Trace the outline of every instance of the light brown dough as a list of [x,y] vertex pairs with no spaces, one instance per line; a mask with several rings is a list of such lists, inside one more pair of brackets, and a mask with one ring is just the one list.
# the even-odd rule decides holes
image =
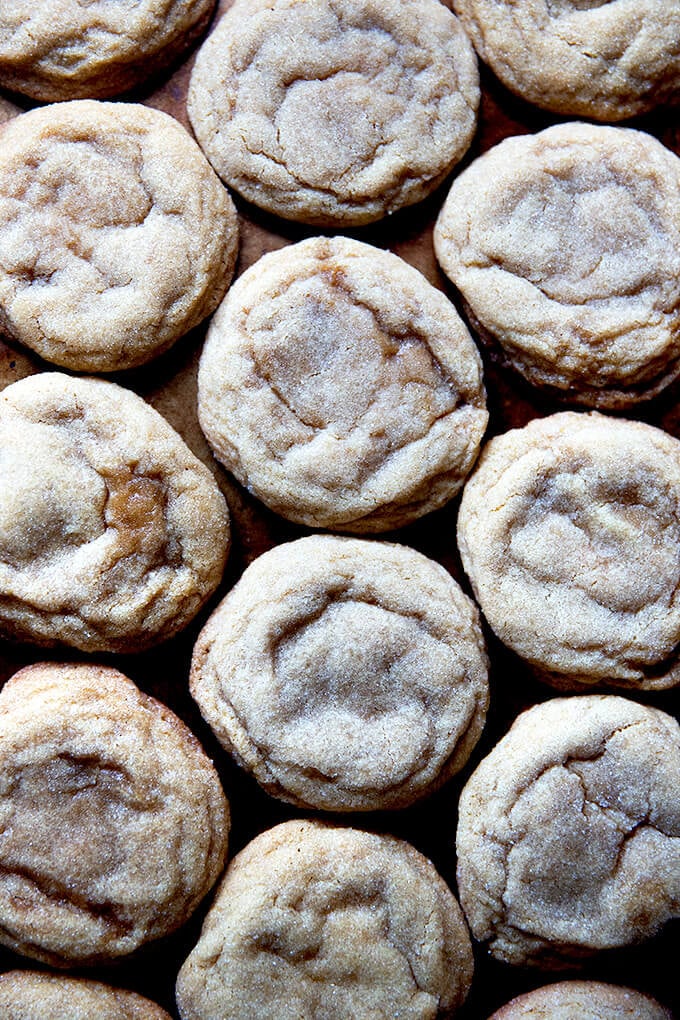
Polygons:
[[680,159],[650,135],[622,128],[567,123],[530,135],[508,138],[478,159],[454,181],[435,228],[435,247],[441,266],[463,295],[472,323],[497,356],[533,384],[546,388],[553,396],[588,406],[622,408],[656,395],[680,374]]
[[476,608],[444,568],[405,546],[328,536],[312,536],[271,549],[251,564],[205,625],[193,652],[191,692],[220,741],[270,794],[301,806],[335,810],[370,810],[405,806],[462,769],[483,728],[488,700],[487,661]]
[[672,1020],[671,1013],[654,1000],[632,989],[594,981],[568,981],[545,986],[515,998],[493,1014],[488,1020]]
[[221,177],[248,200],[277,215],[319,226],[345,226],[371,222],[420,200],[433,191],[467,150],[475,130],[479,88],[476,59],[470,42],[454,15],[436,0],[249,0],[232,5],[198,53],[190,84],[187,110],[200,145]]
[[136,0],[132,3],[109,0],[2,0],[0,7],[0,85],[43,101],[108,97],[127,90],[168,65],[195,41],[207,25],[216,0]]
[[458,490],[474,462],[488,419],[479,354],[452,304],[416,270],[396,256],[349,238],[313,238],[264,256],[240,278],[213,318],[200,362],[198,407],[200,423],[218,459],[256,496],[283,517],[310,526],[365,533],[399,527],[446,503]]
[[0,395],[0,633],[6,637],[49,645],[64,643],[88,651],[131,652],[171,637],[194,617],[221,579],[229,542],[229,517],[226,503],[208,469],[195,457],[168,423],[137,395],[111,383],[42,372],[8,386]]
[[4,1020],[171,1020],[168,1014],[153,1002],[132,992],[121,990],[99,982],[55,976],[40,972],[26,971],[12,971],[0,975],[0,1014]]
[[566,412],[535,420],[492,440],[483,451],[478,468],[465,487],[458,520],[458,538],[462,561],[486,619],[499,638],[532,665],[541,679],[570,690],[601,682],[641,689],[663,689],[680,681],[680,442],[666,433],[643,423],[613,419],[596,413]]
[[457,840],[459,897],[475,939],[488,942],[491,955],[506,962],[542,966],[562,965],[601,950],[633,944],[656,934],[667,920],[680,915],[680,727],[668,714],[610,694],[550,700],[523,713],[469,779],[460,798]]
[[105,666],[49,664],[32,665],[15,674],[0,693],[0,830],[0,943],[56,967],[105,961],[130,953],[147,941],[166,935],[185,922],[220,874],[226,857],[229,825],[228,805],[216,773],[195,737],[167,707],[140,692],[124,675]]
[[489,65],[505,86],[528,101],[553,112],[576,115],[606,121],[617,121],[648,111],[658,104],[675,99],[680,85],[680,2],[674,0],[503,0],[454,0],[454,6],[481,59]]
[[238,1020],[394,1020],[428,1020],[453,1014],[466,998],[472,975],[473,959],[467,930],[456,900],[430,862],[407,843],[392,837],[328,826],[318,822],[288,821],[258,836],[232,862],[205,922],[200,940],[178,974],[177,1001],[182,1020],[211,1020],[218,1016]]
[[238,222],[232,201],[193,139],[173,117],[141,105],[84,100],[33,110],[10,121],[4,128],[0,148],[0,329],[53,363],[80,371],[114,371],[138,365],[160,354],[214,310],[232,279],[238,247]]

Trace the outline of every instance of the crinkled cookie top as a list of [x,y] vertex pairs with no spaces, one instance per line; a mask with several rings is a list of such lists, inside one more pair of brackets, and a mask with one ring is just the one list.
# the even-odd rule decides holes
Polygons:
[[137,395],[111,383],[43,372],[9,386],[0,395],[0,630],[5,636],[51,645],[62,642],[89,651],[134,651],[169,637],[190,621],[220,581],[229,543],[229,519],[226,503],[211,475],[163,418]]
[[600,982],[571,980],[541,987],[514,999],[496,1012],[488,1020],[672,1020],[671,1013],[654,1000],[632,989]]
[[199,52],[190,83],[187,110],[200,145],[221,177],[249,200],[278,215],[324,227],[371,222],[430,193],[468,149],[475,129],[479,90],[476,60],[471,44],[454,15],[436,0],[249,0],[231,6]]
[[28,956],[58,966],[100,962],[128,954],[147,941],[167,934],[183,924],[218,877],[226,856],[230,813],[217,774],[194,736],[167,707],[140,692],[130,680],[111,668],[87,665],[38,664],[21,670],[6,684],[0,696],[0,912],[0,942]]
[[98,982],[82,979],[72,979],[40,972],[24,971],[12,971],[0,975],[0,1012],[4,1020],[96,1020],[170,1020],[169,1015],[153,1002],[139,995]]

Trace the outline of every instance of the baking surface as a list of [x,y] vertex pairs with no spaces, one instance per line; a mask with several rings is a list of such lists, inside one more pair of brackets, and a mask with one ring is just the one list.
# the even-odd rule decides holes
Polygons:
[[[165,702],[189,724],[215,762],[232,806],[231,856],[256,834],[278,822],[305,814],[266,796],[221,750],[188,694],[187,682],[192,646],[209,613],[254,558],[273,545],[310,533],[275,516],[240,488],[213,460],[198,424],[196,410],[196,370],[206,325],[180,340],[170,352],[142,368],[108,377],[142,395],[179,431],[193,451],[211,467],[228,500],[232,518],[232,550],[223,582],[208,606],[184,633],[154,650],[135,656],[103,656],[98,660],[119,667],[145,691]],[[508,728],[520,710],[557,693],[533,680],[516,657],[502,648],[487,630],[491,667],[491,707],[485,732],[467,767],[432,798],[400,812],[329,816],[342,824],[389,832],[409,840],[432,860],[455,891],[454,843],[458,794],[471,771]],[[654,996],[680,1014],[680,988],[670,955],[677,956],[678,921],[648,944],[595,957],[590,964],[563,976],[586,977],[629,985]],[[177,971],[196,941],[207,904],[175,936],[145,948],[127,961],[86,972],[94,978],[142,992],[176,1016],[173,989]],[[429,281],[456,299],[436,264],[432,244],[433,223],[451,184],[447,180],[429,199],[382,222],[346,233],[394,252],[419,269]],[[540,130],[561,119],[534,109],[509,94],[483,70],[480,123],[471,149],[462,166],[506,136]],[[459,1015],[470,1020],[482,1020],[514,995],[558,979],[553,972],[512,968],[490,960],[482,946],[475,948],[476,973],[468,1002]],[[483,351],[490,415],[489,436],[559,409],[489,362]],[[383,534],[380,538],[410,545],[443,564],[469,592],[455,549],[455,525],[458,499],[446,507],[401,530]],[[242,240],[236,275],[253,265],[261,255],[321,231],[270,217],[236,197]],[[192,58],[170,74],[128,97],[170,113],[188,128],[185,103]],[[661,397],[626,414],[662,427],[680,439],[679,384]],[[87,658],[67,650],[48,652],[29,646],[0,643],[0,680],[4,680],[23,665],[48,658],[65,660]],[[0,388],[34,372],[52,368],[28,351],[0,341]],[[651,132],[680,156],[680,125],[672,112],[661,111],[625,124]],[[677,691],[636,696],[638,700],[678,715],[680,695]],[[18,97],[0,96],[0,123],[32,105]],[[0,949],[0,970],[32,966],[31,962]],[[217,15],[231,4],[222,0]]]

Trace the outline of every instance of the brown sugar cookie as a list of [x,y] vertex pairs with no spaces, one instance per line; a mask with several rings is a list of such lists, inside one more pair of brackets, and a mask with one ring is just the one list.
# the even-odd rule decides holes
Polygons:
[[332,536],[312,536],[271,549],[255,560],[209,619],[193,651],[191,692],[221,742],[270,794],[301,806],[337,810],[369,810],[405,806],[446,780],[464,765],[483,728],[488,700],[487,661],[476,609],[444,568],[405,546]]
[[70,377],[56,373],[40,373],[8,386],[0,395],[0,632],[3,636],[48,645],[64,643],[89,651],[130,652],[171,637],[191,620],[220,581],[229,543],[229,517],[225,501],[210,473],[163,418],[137,395],[106,381]]
[[0,6],[0,85],[42,101],[108,97],[127,90],[168,65],[197,39],[208,23],[215,0],[135,0],[133,4],[93,0],[39,0],[4,0]]
[[246,199],[279,216],[320,226],[347,226],[371,222],[420,200],[433,191],[467,150],[475,130],[479,93],[477,63],[471,44],[454,15],[436,0],[248,0],[231,6],[198,53],[189,88],[187,108],[196,137],[220,176]]
[[149,940],[168,934],[185,922],[218,877],[226,857],[229,822],[228,805],[215,770],[192,733],[167,707],[142,693],[123,674],[104,666],[47,663],[28,667],[16,673],[0,692],[0,827],[0,943],[56,967],[99,962],[128,954]]
[[654,1000],[632,989],[594,981],[566,981],[545,986],[515,998],[493,1014],[488,1020],[672,1020],[671,1013]]
[[217,1016],[240,1020],[273,1020],[322,1017],[326,1020],[393,1020],[427,1020],[452,1015],[465,999],[472,977],[473,959],[467,930],[456,900],[429,860],[398,838],[304,821],[289,821],[261,834],[233,859],[204,924],[200,940],[181,969],[177,985],[177,1001],[182,1020],[212,1020]]
[[67,978],[34,971],[12,971],[0,975],[0,1014],[4,1020],[98,1020],[170,1020],[169,1014],[148,999],[132,992],[114,988],[102,983],[83,979]]
[[649,134],[622,128],[568,122],[534,134],[508,138],[479,158],[455,180],[435,226],[435,250],[443,270],[463,295],[472,323],[494,354],[504,363],[553,396],[592,407],[620,408],[654,396],[680,375],[680,159]]
[[3,129],[0,151],[0,330],[53,363],[80,371],[112,371],[139,365],[161,353],[213,311],[224,294],[234,270],[238,244],[238,224],[232,201],[193,139],[173,117],[141,105],[84,100],[33,110],[11,120]]
[[568,690],[600,682],[651,690],[674,686],[680,679],[680,441],[644,423],[612,419],[596,413],[566,412],[538,419],[492,440],[483,452],[478,467],[464,491],[458,521],[458,538],[462,561],[486,619],[499,638],[535,668],[540,678]]
[[680,87],[680,2],[674,0],[511,0],[454,0],[454,7],[479,54],[508,89],[537,106],[556,112],[607,121],[616,121],[649,111],[656,105],[675,98]]
[[633,944],[656,934],[667,920],[680,915],[680,727],[668,714],[610,694],[553,699],[524,712],[469,779],[460,798],[457,840],[459,897],[474,937],[488,942],[491,955],[506,962],[542,966],[562,965],[598,951]]
[[457,492],[475,460],[488,418],[478,352],[452,304],[414,268],[392,254],[348,238],[312,238],[264,256],[241,277],[214,316],[200,361],[198,406],[200,423],[217,457],[252,493],[283,517],[309,526],[363,532],[399,527],[444,504]]

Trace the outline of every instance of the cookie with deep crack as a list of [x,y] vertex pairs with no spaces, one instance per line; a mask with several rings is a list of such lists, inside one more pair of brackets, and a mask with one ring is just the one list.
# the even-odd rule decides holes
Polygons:
[[0,943],[56,967],[101,962],[129,954],[144,943],[170,933],[185,922],[219,876],[226,858],[230,811],[216,772],[191,731],[167,707],[142,693],[126,676],[110,668],[92,665],[43,663],[25,668],[11,678],[0,693],[0,818],[3,837],[0,846]]
[[671,1013],[654,1000],[632,989],[595,981],[565,981],[539,988],[517,997],[494,1013],[488,1020],[672,1020]]
[[319,237],[267,254],[241,276],[213,318],[199,365],[198,406],[200,423],[218,459],[256,496],[283,517],[310,526],[360,532],[397,528],[446,503],[458,490],[474,462],[488,419],[479,353],[451,303],[416,270],[395,255],[351,239]]
[[319,226],[347,226],[370,222],[419,201],[435,189],[466,151],[475,131],[479,92],[476,56],[456,16],[435,0],[250,0],[231,6],[199,52],[190,83],[187,108],[196,137],[220,176],[246,199],[275,214]]
[[83,100],[30,111],[11,120],[3,130],[0,152],[0,330],[55,364],[80,371],[113,371],[139,365],[163,352],[214,310],[226,291],[234,272],[238,243],[238,224],[233,202],[194,141],[178,122],[162,112],[141,105]]
[[453,1014],[466,998],[472,975],[473,961],[468,933],[458,903],[429,860],[407,843],[392,837],[304,821],[288,821],[256,837],[231,863],[202,929],[200,940],[181,969],[177,985],[177,1000],[182,1020],[210,1020],[219,1015],[238,1020],[271,1020],[323,1017],[327,1020],[391,1020],[395,1015],[410,1020],[428,1020]]
[[454,8],[480,55],[508,89],[532,103],[550,111],[614,122],[646,112],[658,104],[676,99],[680,83],[680,3],[675,0],[660,3],[656,0],[589,0],[454,0]]
[[638,422],[613,419],[596,413],[565,412],[536,420],[489,442],[463,494],[458,521],[458,542],[464,566],[486,619],[499,638],[532,666],[540,678],[566,690],[601,683],[653,690],[671,687],[680,681],[680,442],[660,429]]
[[469,779],[460,798],[457,840],[459,897],[475,939],[488,942],[491,955],[506,962],[542,966],[563,965],[598,951],[632,944],[655,935],[669,919],[680,915],[680,727],[668,714],[610,694],[552,699],[523,713]]
[[229,544],[229,517],[226,503],[208,469],[192,453],[168,423],[140,397],[112,383],[43,372],[8,386],[0,395],[0,633],[5,637],[48,645],[63,643],[88,651],[131,652],[171,637],[192,619],[220,582]]
[[200,36],[209,21],[216,0],[137,0],[133,3],[83,2],[76,0],[3,0],[0,10],[0,86],[43,101],[109,97],[125,91],[168,66]]
[[66,1017],[70,1020],[165,1020],[170,1020],[169,1015],[154,1003],[140,995],[91,980],[67,978],[36,971],[11,971],[0,975],[0,1014],[4,1020],[62,1020]]
[[499,360],[557,398],[593,407],[620,408],[654,396],[680,375],[680,159],[649,134],[622,128],[568,122],[531,135],[508,138],[473,162],[454,182],[435,227],[435,250],[443,270],[463,295],[472,324]]
[[442,783],[464,766],[483,729],[488,701],[487,661],[476,608],[444,568],[405,546],[330,536],[312,536],[271,549],[255,560],[209,619],[193,651],[191,692],[220,741],[269,793],[300,806],[336,810],[371,810],[405,806]]

